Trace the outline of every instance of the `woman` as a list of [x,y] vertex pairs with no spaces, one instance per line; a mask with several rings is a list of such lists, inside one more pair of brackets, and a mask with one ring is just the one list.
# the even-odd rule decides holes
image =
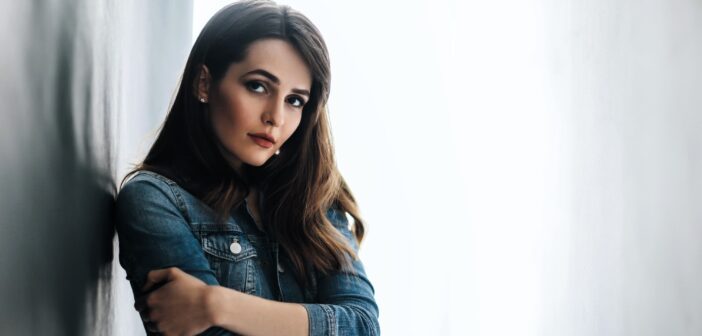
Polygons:
[[[227,6],[214,15],[201,32],[189,56],[176,97],[157,138],[143,162],[127,175],[117,200],[117,227],[120,243],[120,262],[126,271],[136,299],[135,307],[139,310],[147,330],[168,335],[214,334],[275,335],[379,335],[378,309],[374,299],[374,291],[356,254],[365,230],[351,192],[335,166],[326,109],[330,80],[328,53],[320,33],[310,21],[296,10],[267,1],[242,1]],[[355,219],[350,230],[347,213]]]

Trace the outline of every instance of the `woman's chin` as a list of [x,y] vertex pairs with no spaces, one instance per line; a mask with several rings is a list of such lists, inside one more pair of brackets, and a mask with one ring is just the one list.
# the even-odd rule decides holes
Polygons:
[[265,164],[271,157],[270,155],[257,155],[257,156],[249,158],[250,159],[243,161],[247,164],[251,166],[259,167]]

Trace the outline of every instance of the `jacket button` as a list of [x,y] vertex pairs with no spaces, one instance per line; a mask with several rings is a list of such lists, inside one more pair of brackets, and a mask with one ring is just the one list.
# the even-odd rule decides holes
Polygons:
[[283,273],[284,271],[283,267],[282,267],[279,262],[277,265],[277,268],[278,272]]
[[231,252],[234,254],[238,254],[240,253],[242,249],[240,244],[237,242],[233,242],[232,244],[231,242],[230,248],[229,246]]

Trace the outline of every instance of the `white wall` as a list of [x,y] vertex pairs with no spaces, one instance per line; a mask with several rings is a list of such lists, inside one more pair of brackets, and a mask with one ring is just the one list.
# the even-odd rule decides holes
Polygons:
[[[631,2],[621,1],[382,1],[326,2],[325,1],[280,1],[304,12],[320,28],[330,48],[333,75],[330,108],[339,164],[359,201],[370,229],[361,254],[375,288],[381,311],[381,326],[385,335],[702,335],[702,248],[698,242],[702,234],[702,139],[696,129],[702,126],[699,92],[702,87],[702,3],[692,0]],[[199,1],[195,4],[194,35],[224,2]]]

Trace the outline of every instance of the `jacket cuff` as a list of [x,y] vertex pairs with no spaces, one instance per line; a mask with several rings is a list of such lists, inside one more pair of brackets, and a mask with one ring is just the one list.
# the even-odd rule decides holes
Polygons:
[[336,320],[334,310],[329,305],[321,304],[302,304],[308,312],[309,334],[311,336],[323,335],[336,336],[337,332]]

